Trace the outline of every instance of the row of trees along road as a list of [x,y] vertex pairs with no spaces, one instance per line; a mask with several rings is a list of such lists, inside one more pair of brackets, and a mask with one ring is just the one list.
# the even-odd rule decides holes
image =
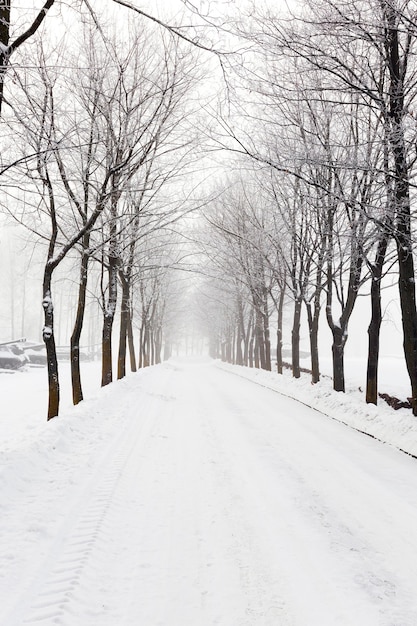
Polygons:
[[[114,36],[86,1],[81,12],[83,29],[76,47],[67,39],[35,37],[54,1],[50,0],[18,37],[7,25],[0,29],[2,79],[9,70],[0,96],[4,134],[1,179],[9,212],[46,243],[43,299],[50,392],[48,418],[58,413],[59,386],[54,337],[52,282],[54,269],[70,254],[79,251],[79,291],[76,320],[71,340],[74,403],[82,399],[79,350],[90,266],[100,267],[99,294],[103,316],[102,351],[102,385],[112,381],[112,331],[121,286],[118,376],[124,375],[128,347],[132,369],[161,359],[161,327],[171,299],[169,268],[177,266],[180,254],[172,227],[192,206],[181,192],[181,178],[196,156],[194,137],[209,137],[212,151],[223,151],[222,168],[231,172],[215,183],[210,206],[204,213],[199,255],[205,260],[200,295],[201,320],[210,338],[212,355],[271,370],[271,319],[275,320],[278,371],[282,371],[283,309],[292,304],[292,367],[294,376],[300,376],[300,324],[305,307],[310,339],[312,382],[320,379],[318,343],[319,321],[324,315],[332,335],[333,381],[336,391],[345,390],[344,353],[350,320],[361,288],[371,293],[366,401],[376,403],[381,311],[381,285],[386,272],[397,272],[401,307],[405,359],[410,379],[412,409],[417,415],[417,316],[414,274],[412,205],[417,133],[414,110],[417,86],[415,56],[417,21],[412,0],[306,0],[293,9],[298,14],[277,14],[275,8],[244,10],[225,2],[228,17],[199,13],[199,30],[168,25],[147,15],[133,3],[117,0],[140,19]],[[217,53],[225,80],[227,104],[215,102],[210,132],[192,123],[195,102],[190,94],[200,71],[194,49],[212,50],[215,39],[239,44],[236,56]],[[133,351],[133,315],[140,309],[139,360]],[[189,17],[198,14],[198,6],[183,0]],[[2,15],[10,26],[7,1]],[[20,62],[10,67],[10,57]]]
[[[302,303],[306,306],[311,344],[313,382],[318,380],[317,330],[322,303],[333,338],[333,380],[336,391],[345,391],[343,354],[348,335],[348,326],[361,286],[370,280],[371,320],[370,319],[366,401],[377,403],[377,377],[381,318],[381,281],[396,255],[404,344],[404,353],[411,384],[412,413],[417,414],[417,322],[412,222],[413,176],[416,153],[416,124],[414,114],[416,91],[415,49],[417,22],[413,2],[388,0],[340,2],[336,0],[304,1],[296,15],[281,17],[271,10],[251,12],[251,19],[241,19],[236,28],[251,45],[240,66],[230,92],[233,99],[222,119],[216,142],[246,159],[258,170],[258,182],[246,184],[245,212],[256,227],[256,236],[242,234],[239,202],[226,221],[222,213],[211,220],[225,241],[234,240],[237,251],[243,241],[247,250],[255,246],[269,272],[280,267],[272,296],[270,280],[257,271],[257,277],[272,303],[279,302],[284,286],[294,305],[292,337],[292,367],[295,376],[299,375],[299,322]],[[263,308],[253,303],[255,318]],[[278,368],[280,364],[280,347],[278,339]],[[270,217],[257,217],[259,210]],[[242,273],[236,273],[242,286]]]
[[[49,382],[48,420],[57,415],[59,408],[59,376],[54,333],[53,276],[58,265],[75,250],[79,252],[79,288],[74,327],[71,337],[71,363],[74,404],[82,400],[79,350],[87,296],[89,269],[92,263],[101,265],[100,295],[103,318],[102,335],[102,386],[113,381],[112,334],[120,284],[122,288],[121,316],[118,361],[118,378],[125,375],[126,345],[128,341],[132,369],[136,367],[132,337],[132,290],[138,286],[142,304],[142,325],[145,338],[140,342],[139,365],[160,360],[160,335],[164,312],[164,293],[156,287],[163,282],[178,253],[172,250],[172,241],[160,255],[164,233],[193,207],[179,186],[189,174],[195,134],[189,121],[194,113],[191,94],[198,77],[195,55],[189,49],[185,55],[179,38],[163,31],[149,22],[133,24],[118,37],[117,27],[102,29],[87,11],[83,18],[78,46],[70,45],[66,37],[57,43],[51,38],[32,39],[33,48],[20,58],[21,66],[6,85],[2,124],[8,128],[14,157],[13,167],[4,168],[1,180],[6,193],[5,208],[47,246],[43,280],[44,340],[46,346]],[[154,282],[151,298],[143,284],[145,277]]]

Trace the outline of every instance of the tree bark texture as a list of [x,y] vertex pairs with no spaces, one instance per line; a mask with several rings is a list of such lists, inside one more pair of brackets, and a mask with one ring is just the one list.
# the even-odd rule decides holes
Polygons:
[[133,329],[132,322],[132,312],[133,311],[129,310],[128,315],[128,324],[127,328],[128,336],[128,341],[130,361],[130,367],[132,372],[136,372],[137,370],[135,350],[134,343]]
[[371,318],[368,330],[368,354],[367,369],[366,392],[366,402],[377,405],[378,395],[378,371],[379,359],[380,331],[382,320],[381,295],[381,281],[386,252],[388,245],[389,235],[386,233],[382,235],[377,247],[375,262],[371,269]]
[[320,379],[319,362],[318,339],[319,317],[319,311],[315,308],[313,314],[311,303],[306,304],[309,332],[311,361],[312,379],[312,384],[316,384]]
[[395,230],[399,271],[399,279],[398,283],[402,318],[404,355],[411,384],[413,414],[417,416],[417,314],[415,288],[414,263],[412,250],[411,223],[410,189],[403,120],[405,114],[404,99],[404,86],[405,74],[407,66],[406,59],[401,60],[398,21],[398,16],[395,6],[387,0],[382,1],[386,26],[386,50],[390,79],[389,102],[390,144],[394,162],[395,175],[394,182],[394,195],[396,215],[395,224]]
[[277,372],[282,375],[283,372],[283,357],[282,353],[283,337],[283,314],[285,294],[285,288],[281,288],[278,302],[277,317],[277,344],[276,348],[277,368]]
[[51,292],[52,267],[47,263],[44,274],[43,287],[43,298],[42,303],[44,311],[44,325],[42,333],[47,355],[48,383],[49,393],[48,404],[47,421],[57,416],[59,411],[60,393],[58,366],[54,333],[54,311]]
[[300,378],[300,325],[302,304],[302,300],[299,298],[297,298],[294,303],[293,323],[292,332],[292,373],[294,378]]
[[120,313],[119,347],[118,354],[118,359],[117,378],[120,379],[126,376],[126,362],[127,344],[128,324],[130,309],[130,287],[127,281],[122,277],[121,283],[122,285],[122,295]]
[[333,364],[333,387],[335,391],[341,392],[345,391],[344,362],[344,348],[346,341],[346,337],[340,327],[334,326],[332,330],[333,338],[332,348]]
[[263,320],[264,341],[265,347],[265,364],[264,369],[271,371],[271,346],[269,325],[268,304],[267,294],[265,291],[264,295]]
[[105,305],[103,319],[102,342],[102,378],[101,385],[105,386],[113,381],[112,351],[112,332],[117,302],[117,267],[118,257],[113,255],[109,257],[109,267],[108,271],[109,277],[108,287],[109,291],[108,297],[108,301]]
[[90,234],[85,234],[83,240],[83,248],[80,271],[77,311],[73,330],[70,341],[70,348],[71,370],[72,388],[73,404],[75,405],[83,400],[80,366],[80,339],[83,326],[85,311],[88,276],[88,263],[89,259],[88,254],[89,242]]

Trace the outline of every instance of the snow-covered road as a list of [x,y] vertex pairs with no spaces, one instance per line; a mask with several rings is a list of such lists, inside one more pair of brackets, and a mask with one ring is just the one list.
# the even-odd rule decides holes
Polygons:
[[40,625],[93,626],[416,626],[417,622],[417,461],[293,401],[206,361],[174,360],[132,376],[102,391],[96,400],[86,401],[66,417],[53,420],[33,441],[2,454],[0,517],[0,624],[6,626]]

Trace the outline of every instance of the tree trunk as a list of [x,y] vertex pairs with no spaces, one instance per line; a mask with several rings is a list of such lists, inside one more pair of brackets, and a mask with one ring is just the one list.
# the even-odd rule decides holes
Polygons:
[[140,370],[143,366],[143,348],[144,330],[143,323],[140,328],[139,335],[139,361],[138,366]]
[[128,282],[125,277],[121,277],[122,289],[122,297],[120,313],[119,347],[118,354],[118,361],[117,378],[120,379],[126,376],[126,352],[127,344],[128,324],[128,320],[130,308],[130,287]]
[[226,359],[227,363],[232,363],[232,343],[231,338],[229,333],[227,340],[226,341]]
[[242,366],[244,363],[244,357],[242,347],[242,343],[245,339],[245,334],[243,314],[243,310],[242,301],[239,295],[237,304],[238,312],[237,328],[236,351],[236,364]]
[[260,368],[259,345],[259,340],[257,334],[255,334],[254,345],[254,366],[257,370],[258,369]]
[[256,340],[255,345],[255,359],[258,364],[254,366],[262,369],[266,369],[265,348],[264,338],[263,323],[263,316],[260,310],[256,307],[255,320],[255,336]]
[[411,216],[409,174],[407,161],[403,120],[405,114],[404,93],[405,73],[408,59],[401,59],[397,14],[397,8],[390,2],[384,0],[383,5],[386,27],[386,47],[390,77],[389,95],[390,99],[389,121],[390,125],[389,139],[394,162],[395,173],[394,182],[394,194],[396,214],[396,238],[399,269],[399,291],[402,316],[404,354],[411,385],[413,414],[417,416],[417,316],[414,267],[412,248],[411,227]]
[[[244,345],[243,364],[248,367],[249,362],[252,357],[250,343],[252,332],[253,309],[251,309],[249,318],[246,331],[244,337]],[[252,365],[249,366],[252,367]]]
[[155,333],[153,328],[152,326],[149,337],[150,349],[150,365],[154,365],[155,363]]
[[294,302],[293,326],[292,331],[292,373],[294,378],[300,378],[300,321],[301,317],[302,299],[296,298]]
[[132,310],[130,309],[128,313],[127,327],[130,362],[131,372],[136,372],[137,371],[135,351],[134,342],[133,330],[132,321]]
[[81,380],[80,363],[80,339],[83,326],[85,312],[88,274],[88,263],[89,259],[88,255],[89,241],[90,235],[86,234],[83,239],[83,245],[80,270],[77,311],[73,330],[70,341],[71,376],[72,382],[72,390],[73,404],[76,405],[83,400],[83,396]]
[[1,113],[3,100],[4,86],[4,82],[9,59],[8,55],[4,52],[7,48],[10,42],[10,26],[11,0],[2,0],[0,7],[0,41],[1,45],[0,56],[0,115]]
[[282,354],[283,332],[283,313],[285,293],[285,289],[283,287],[280,292],[277,313],[277,345],[276,350],[277,366],[277,370],[279,374],[283,374],[283,358]]
[[256,351],[255,346],[255,326],[253,318],[252,319],[250,331],[249,350],[249,367],[251,368],[256,367],[255,362],[255,355]]
[[162,341],[162,329],[159,325],[155,332],[155,364],[159,364],[161,363]]
[[242,340],[242,336],[240,320],[238,323],[237,333],[236,344],[236,364],[242,366],[243,364]]
[[264,369],[271,371],[271,346],[269,325],[268,305],[267,294],[265,291],[264,298],[264,308],[262,317],[263,319],[263,330],[265,350],[265,360]]
[[145,324],[143,334],[143,346],[142,351],[143,349],[142,362],[142,367],[147,367],[150,365],[149,356],[150,358],[149,345],[149,329],[148,322],[145,322]]
[[337,326],[332,329],[333,339],[332,349],[333,363],[333,387],[335,391],[341,392],[345,392],[344,365],[344,348],[346,341],[346,337],[342,329]]
[[234,326],[231,342],[231,363],[236,364],[236,329]]
[[105,312],[103,320],[102,339],[102,377],[101,386],[105,386],[113,381],[112,370],[112,336],[113,316]]
[[378,244],[375,263],[371,268],[372,281],[371,284],[371,318],[368,330],[368,357],[367,368],[366,399],[367,403],[377,404],[378,396],[378,370],[379,358],[380,330],[382,319],[381,296],[381,279],[389,237],[385,232],[382,236]]
[[[328,260],[327,277],[327,287],[326,318],[333,337],[332,351],[333,359],[333,387],[335,391],[341,392],[345,392],[344,367],[344,350],[348,335],[348,328],[349,320],[355,305],[361,280],[361,273],[363,262],[362,250],[357,247],[355,239],[352,237],[351,246],[352,246],[349,276],[346,301],[343,303],[342,310],[339,320],[335,324],[332,314],[332,304],[333,294],[332,290],[333,278],[333,274],[331,266],[331,259]],[[332,246],[328,249],[332,250]]]
[[44,325],[42,333],[47,355],[48,383],[49,394],[47,420],[49,420],[57,416],[59,411],[60,393],[58,366],[54,334],[54,311],[51,293],[52,269],[49,261],[45,267],[43,283],[43,299],[42,304],[44,311]]
[[380,286],[380,280],[373,276],[371,287],[371,320],[368,329],[368,352],[367,369],[366,392],[366,403],[377,404],[378,394],[378,373],[379,351],[379,345],[380,329],[382,318]]
[[113,378],[112,353],[112,331],[117,302],[117,266],[118,258],[113,256],[109,258],[109,293],[108,302],[105,308],[103,320],[102,343],[102,387],[112,382]]
[[307,314],[309,329],[310,349],[311,357],[312,384],[318,383],[320,379],[319,364],[318,339],[319,316],[319,312],[315,307],[313,315],[311,303],[307,302],[306,305]]
[[103,309],[104,317],[103,322],[102,345],[102,387],[112,382],[113,378],[112,351],[112,331],[116,310],[117,303],[118,279],[118,267],[119,263],[117,229],[117,207],[120,194],[117,188],[118,184],[118,176],[114,174],[112,184],[110,219],[109,248],[108,261],[108,301],[104,305]]

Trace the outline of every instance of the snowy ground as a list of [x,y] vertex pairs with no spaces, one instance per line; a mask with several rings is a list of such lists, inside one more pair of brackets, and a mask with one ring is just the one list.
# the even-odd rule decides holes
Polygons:
[[[359,391],[347,397],[332,393],[328,381],[314,387],[304,382],[202,360],[174,360],[139,373],[98,391],[97,364],[85,364],[87,400],[74,409],[65,395],[63,416],[45,424],[44,370],[0,376],[0,394],[5,399],[0,424],[0,625],[123,626],[413,626],[417,625],[417,483],[416,460],[337,421],[360,425],[388,443],[413,451],[417,438],[410,412],[364,406]],[[305,405],[276,392],[300,396]],[[306,406],[307,403],[327,413],[330,418]],[[391,440],[399,429],[402,444]]]

